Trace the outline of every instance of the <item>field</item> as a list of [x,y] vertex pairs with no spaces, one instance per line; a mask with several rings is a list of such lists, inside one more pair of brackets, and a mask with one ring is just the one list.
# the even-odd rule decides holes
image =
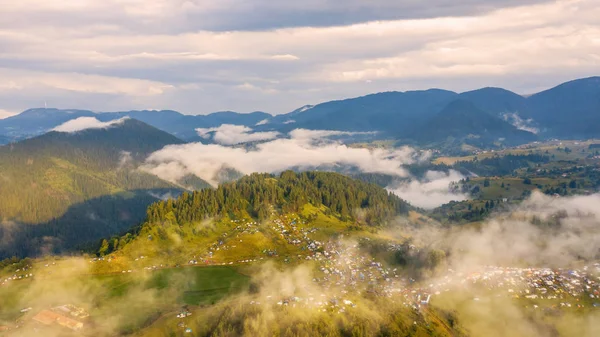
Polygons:
[[[475,158],[481,159],[490,158],[499,155],[522,155],[535,154],[553,156],[553,160],[559,161],[562,160],[575,160],[584,159],[593,152],[588,148],[592,144],[599,144],[600,140],[590,140],[586,141],[551,141],[540,143],[535,143],[523,145],[516,148],[512,148],[504,150],[494,151],[486,151],[467,156],[457,157],[439,157],[434,160],[434,164],[441,164],[452,165],[460,161],[471,161]],[[566,147],[571,151],[563,151]]]
[[[67,304],[79,306],[89,312],[95,325],[103,331],[110,331],[116,328],[123,332],[133,332],[151,323],[166,313],[175,311],[185,305],[200,306],[213,304],[229,295],[246,290],[249,283],[249,277],[240,273],[234,268],[223,266],[210,266],[206,267],[188,267],[157,270],[152,272],[126,273],[98,275],[80,275],[69,278],[47,278],[15,281],[11,284],[0,287],[0,325],[10,325],[17,320],[31,324],[31,318],[41,310]],[[23,308],[33,308],[25,313],[20,313]]]
[[[248,281],[248,277],[237,272],[234,268],[223,266],[208,266],[204,267],[189,267],[158,270],[151,273],[151,277],[145,281],[144,288],[149,289],[164,290],[176,283],[180,289],[180,297],[176,299],[178,303],[192,305],[211,304],[231,293],[243,290],[247,287]],[[135,275],[127,274],[117,274],[115,275],[106,275],[94,276],[93,278],[100,281],[105,284],[110,291],[110,296],[115,297],[124,296],[131,288],[139,285],[139,279]]]

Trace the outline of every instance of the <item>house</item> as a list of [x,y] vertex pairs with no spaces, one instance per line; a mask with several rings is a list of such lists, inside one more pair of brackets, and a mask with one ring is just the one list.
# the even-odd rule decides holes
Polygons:
[[54,312],[47,310],[43,310],[33,317],[32,319],[37,322],[46,325],[50,325],[54,323],[59,315],[54,313]]
[[57,324],[75,331],[80,331],[83,327],[83,323],[68,317],[56,312],[49,310],[43,310],[32,318],[37,322],[42,324],[47,325]]

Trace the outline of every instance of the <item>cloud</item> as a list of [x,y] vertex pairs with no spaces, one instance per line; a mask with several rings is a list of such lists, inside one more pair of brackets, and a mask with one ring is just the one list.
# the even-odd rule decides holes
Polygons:
[[499,86],[523,93],[532,93],[567,80],[595,74],[600,57],[599,26],[600,7],[595,0],[519,1],[436,0],[425,4],[419,1],[310,1],[297,4],[259,0],[235,2],[228,0],[212,4],[205,1],[147,1],[104,1],[86,0],[83,5],[74,5],[67,1],[48,3],[40,0],[27,0],[20,4],[4,0],[0,31],[0,99],[8,111],[22,111],[47,99],[52,106],[72,108],[74,103],[95,111],[141,109],[160,106],[191,113],[225,110],[258,110],[276,113],[288,112],[307,103],[356,96],[376,91],[420,89],[439,87],[460,91],[486,86]]
[[[97,119],[93,117],[80,117],[75,119],[68,121],[58,126],[51,130],[52,131],[62,132],[69,133],[77,132],[89,129],[102,129],[111,127],[119,125],[123,123],[127,118],[123,118],[107,122],[102,122]],[[127,157],[126,155],[121,157],[121,161],[126,160],[122,164],[126,164]]]
[[234,145],[244,143],[269,140],[275,139],[280,135],[279,132],[256,132],[252,133],[252,129],[248,127],[240,125],[224,124],[218,127],[208,128],[200,128],[196,129],[198,135],[206,139],[210,138],[212,133],[212,139],[219,144],[228,145]]
[[438,207],[451,201],[460,201],[468,199],[468,195],[456,192],[451,189],[451,183],[459,181],[465,177],[455,170],[451,170],[447,173],[436,171],[428,171],[422,180],[414,180],[396,183],[387,187],[388,190],[415,206],[426,209],[432,209]]
[[300,59],[296,56],[288,54],[283,54],[285,55],[274,55],[270,58],[277,60],[288,60],[293,61],[298,60]]
[[339,136],[346,136],[369,135],[373,135],[378,132],[348,132],[344,131],[324,130],[295,129],[289,132],[289,136],[294,139],[306,140],[313,139],[319,139],[332,137]]
[[[276,131],[258,132],[253,132],[252,128],[240,125],[224,124],[218,127],[206,128],[197,128],[196,130],[199,136],[205,139],[211,139],[217,143],[223,145],[233,145],[252,142],[272,140],[277,138],[282,135]],[[327,130],[294,129],[287,134],[290,138],[306,142],[306,141],[323,139],[332,137],[347,136],[370,135],[376,134],[376,132],[350,132]],[[263,120],[256,125],[265,125],[269,120]]]
[[[540,337],[554,335],[558,326],[564,336],[596,336],[599,328],[597,311],[580,311],[562,310],[551,301],[554,294],[564,303],[572,303],[574,308],[588,295],[585,289],[580,293],[564,275],[574,270],[583,275],[594,275],[596,268],[592,266],[600,257],[598,243],[600,239],[600,212],[596,206],[600,201],[600,195],[579,196],[554,198],[535,191],[531,197],[518,205],[505,205],[505,209],[492,213],[488,219],[473,225],[444,227],[436,223],[429,226],[403,226],[395,234],[404,238],[409,237],[419,251],[443,251],[448,259],[432,274],[424,273],[421,284],[428,285],[437,291],[432,303],[435,307],[456,312],[462,326],[473,336],[529,336]],[[577,316],[577,320],[571,318],[549,322],[546,315],[537,315],[550,309],[560,313],[561,317]],[[549,287],[538,283],[544,273],[560,273],[545,280],[555,282]],[[523,302],[522,298],[529,295],[539,296],[539,300]]]
[[171,191],[164,193],[158,193],[151,191],[146,192],[151,196],[159,200],[166,201],[170,199],[174,199],[178,197],[179,196],[178,194]]
[[141,169],[172,182],[176,182],[187,174],[193,174],[214,185],[218,183],[218,173],[225,168],[231,168],[243,173],[264,172],[274,173],[293,168],[333,168],[341,165],[354,167],[363,172],[380,173],[403,177],[407,176],[407,172],[401,166],[415,161],[416,152],[412,149],[407,147],[396,149],[376,149],[352,148],[335,141],[320,141],[316,145],[313,138],[292,138],[288,139],[278,139],[258,144],[252,148],[235,148],[212,144],[192,143],[188,144],[168,146],[150,155]]
[[[3,21],[22,27],[19,21],[12,19],[14,15],[27,15],[33,18],[45,16],[50,24],[60,27],[70,26],[88,22],[105,22],[104,26],[96,29],[110,30],[114,27],[124,27],[137,33],[149,30],[162,33],[179,33],[203,30],[223,31],[242,30],[265,30],[288,27],[320,27],[344,25],[373,21],[454,16],[476,15],[500,8],[542,2],[546,0],[495,0],[489,1],[465,0],[461,1],[443,0],[434,0],[426,6],[415,0],[394,1],[390,0],[377,0],[366,2],[359,0],[350,0],[343,3],[333,0],[311,0],[300,3],[282,2],[274,2],[267,0],[226,0],[211,3],[201,0],[175,0],[171,1],[159,0],[144,1],[138,0],[116,1],[86,1],[81,4],[75,5],[66,1],[58,1],[48,4],[39,0],[25,0],[18,4],[8,3],[4,5],[6,13],[12,13]],[[160,26],[152,26],[160,23],[165,24]]]
[[120,157],[118,165],[118,169],[123,169],[133,164],[134,160],[132,155],[131,152],[125,151],[121,151],[120,153]]
[[539,133],[539,129],[532,126],[530,125],[534,122],[533,121],[532,119],[523,120],[518,114],[519,113],[505,113],[503,116],[504,120],[510,123],[517,128],[521,130],[530,132],[535,134]]
[[265,125],[269,123],[269,119],[265,119],[263,120],[258,122],[256,125],[257,126]]
[[0,81],[0,91],[19,91],[44,87],[73,92],[138,96],[150,96],[163,94],[168,89],[172,87],[171,85],[147,80],[128,78],[86,74],[82,73],[58,73],[42,72],[14,69],[0,68],[0,75],[4,78],[12,78],[4,86]]
[[498,214],[487,221],[481,229],[467,229],[452,236],[453,246],[453,255],[457,261],[456,266],[462,265],[469,267],[489,264],[504,265],[519,265],[564,267],[582,259],[590,261],[600,257],[600,252],[597,243],[600,238],[600,212],[597,206],[600,201],[600,195],[579,196],[554,198],[535,191],[530,198],[506,214]]

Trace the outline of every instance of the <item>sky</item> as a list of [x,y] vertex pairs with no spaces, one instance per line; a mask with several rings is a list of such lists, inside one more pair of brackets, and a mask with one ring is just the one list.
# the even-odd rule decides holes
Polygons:
[[433,87],[463,91],[489,86],[503,87],[521,94],[531,94],[568,80],[600,74],[600,1],[596,0],[385,0],[309,0],[299,1],[243,0],[19,0],[0,0],[0,118],[34,107],[77,108],[104,111],[140,109],[172,109],[188,114],[202,114],[225,110],[244,112],[263,111],[273,114],[287,113],[303,105],[379,92],[425,89]]

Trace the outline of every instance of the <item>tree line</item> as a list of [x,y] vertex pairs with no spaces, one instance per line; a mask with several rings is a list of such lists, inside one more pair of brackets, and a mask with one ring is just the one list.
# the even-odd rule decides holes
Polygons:
[[[342,220],[357,219],[368,225],[376,225],[390,216],[408,212],[410,206],[404,201],[379,186],[350,178],[339,174],[326,172],[310,172],[296,173],[292,171],[285,171],[278,176],[267,174],[254,174],[244,177],[237,181],[221,185],[215,189],[205,189],[193,192],[184,192],[179,198],[155,203],[148,208],[147,223],[160,223],[171,219],[180,224],[203,220],[208,217],[217,217],[221,215],[238,215],[244,212],[255,218],[264,219],[268,217],[272,206],[280,208],[282,212],[297,212],[304,204],[324,205],[337,214]],[[360,218],[355,214],[357,210],[361,211]]]

